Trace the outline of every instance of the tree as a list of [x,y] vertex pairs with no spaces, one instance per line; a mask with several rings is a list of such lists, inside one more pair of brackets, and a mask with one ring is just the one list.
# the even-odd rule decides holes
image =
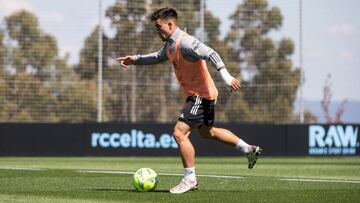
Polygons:
[[[67,58],[59,58],[56,39],[50,35],[42,31],[39,27],[37,17],[28,11],[23,10],[15,13],[5,18],[5,24],[4,35],[0,31],[0,37],[2,42],[3,36],[8,36],[6,40],[12,42],[6,47],[1,43],[0,49],[1,54],[0,58],[2,62],[4,55],[12,60],[5,60],[4,64],[0,63],[1,69],[0,73],[5,77],[0,77],[0,83],[1,107],[0,120],[5,121],[15,121],[50,122],[67,121],[65,122],[94,121],[96,118],[96,97],[90,92],[94,90],[94,85],[85,83],[70,69],[67,63]],[[4,71],[4,67],[8,67],[12,71],[6,70]]]
[[3,45],[4,38],[4,34],[3,30],[0,29],[0,122],[4,116],[5,117],[5,115],[4,115],[8,104],[7,100],[5,99],[6,89],[7,91],[5,79],[4,81],[5,74],[4,69],[5,71],[6,48],[4,44]]
[[234,50],[234,54],[248,77],[243,78],[243,94],[246,105],[242,105],[245,109],[237,109],[237,111],[243,112],[248,110],[252,113],[244,114],[251,117],[239,117],[235,120],[242,121],[280,122],[291,121],[293,118],[292,114],[293,110],[292,104],[295,100],[296,92],[300,82],[300,73],[299,69],[294,69],[290,57],[293,53],[294,48],[294,44],[290,38],[284,38],[275,44],[272,39],[266,36],[270,31],[280,29],[283,18],[278,7],[269,8],[267,0],[245,0],[230,17],[232,21],[231,29],[226,38],[226,42],[232,46]]
[[3,30],[0,29],[0,78],[3,78],[4,77],[4,73],[6,56],[6,48],[4,44],[3,45],[4,38],[4,34]]
[[[99,31],[99,26],[96,26],[95,30],[91,33],[89,37],[87,37],[84,43],[84,48],[81,50],[80,55],[80,59],[79,64],[75,67],[75,71],[82,79],[91,80],[97,80],[98,68],[98,49],[99,45],[98,41]],[[104,34],[102,35],[103,39],[103,47],[104,53],[108,53],[109,48],[109,44],[108,40],[110,40]],[[106,60],[102,67],[105,71],[106,65]],[[105,58],[108,56],[104,54]]]
[[17,72],[24,72],[29,71],[33,72],[35,76],[42,80],[46,80],[50,77],[52,65],[56,59],[58,52],[56,40],[54,37],[40,30],[38,21],[35,15],[34,15],[29,12],[22,10],[11,15],[5,18],[5,22],[10,39],[16,42],[17,47],[14,47],[14,61],[13,66]]
[[326,123],[330,124],[335,123],[342,123],[342,116],[345,111],[348,100],[346,99],[342,100],[342,101],[335,114],[335,118],[332,118],[330,110],[330,106],[332,94],[331,88],[332,84],[330,80],[331,78],[331,74],[329,74],[326,79],[325,84],[323,90],[323,98],[321,102],[321,105],[323,109],[325,117]]
[[[304,109],[304,123],[316,123],[318,122],[318,118],[312,113],[314,112],[312,112],[308,109]],[[298,113],[294,115],[295,119],[294,120],[295,122],[300,123],[300,114]]]
[[[57,53],[57,48],[55,39],[51,36],[41,31],[38,26],[37,18],[32,14],[24,10],[15,13],[5,18],[5,27],[4,31],[8,37],[6,40],[11,42],[9,46],[5,48],[6,52],[1,56],[12,57],[4,61],[4,66],[2,69],[3,78],[1,87],[5,89],[3,93],[4,110],[1,114],[1,120],[10,121],[49,121],[54,115],[52,111],[51,106],[54,102],[51,96],[49,87],[42,82],[50,78],[53,62]],[[4,67],[11,68],[5,71]]]

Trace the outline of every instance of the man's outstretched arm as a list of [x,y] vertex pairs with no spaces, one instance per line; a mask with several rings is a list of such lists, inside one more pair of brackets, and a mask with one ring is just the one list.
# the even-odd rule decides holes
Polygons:
[[127,55],[128,56],[119,57],[115,60],[119,62],[122,67],[126,68],[130,67],[128,66],[134,64],[134,61],[133,56]]
[[144,55],[129,55],[117,58],[116,60],[125,68],[128,68],[130,64],[131,65],[149,65],[161,63],[166,61],[167,59],[165,48],[165,46],[163,46],[159,51],[152,53]]

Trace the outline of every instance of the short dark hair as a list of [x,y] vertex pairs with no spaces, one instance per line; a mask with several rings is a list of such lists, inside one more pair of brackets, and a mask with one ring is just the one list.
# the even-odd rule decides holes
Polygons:
[[151,20],[154,21],[158,19],[167,19],[172,18],[177,20],[178,18],[177,11],[175,9],[168,7],[164,7],[166,8],[162,8],[154,12],[151,16]]

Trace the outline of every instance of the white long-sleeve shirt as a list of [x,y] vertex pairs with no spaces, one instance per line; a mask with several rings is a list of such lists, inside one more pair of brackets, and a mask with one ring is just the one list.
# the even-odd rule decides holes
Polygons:
[[[231,86],[231,81],[232,83],[233,78],[228,72],[221,58],[216,51],[211,48],[207,46],[196,38],[190,35],[186,35],[181,39],[180,44],[180,49],[181,53],[185,60],[190,62],[194,62],[198,60],[204,60],[211,61],[213,65],[220,73],[224,81],[227,86]],[[177,29],[157,52],[152,53],[143,55],[133,55],[134,65],[147,65],[156,64],[164,62],[168,60],[166,53],[166,47],[169,42],[170,46],[170,52],[172,53],[175,47],[175,43],[177,38],[179,37],[180,30],[178,27]]]
[[[214,66],[218,70],[219,70],[225,67],[224,63],[218,54],[211,48],[207,46],[196,38],[190,35],[185,35],[180,42],[180,48],[182,55],[184,59],[190,62],[194,62],[198,60],[204,60],[211,61]],[[180,32],[179,27],[171,36],[167,42],[156,52],[150,54],[142,55],[135,55],[133,59],[135,65],[145,65],[156,64],[164,62],[168,60],[166,53],[166,47],[169,42],[170,46],[170,52],[174,51],[175,42]]]

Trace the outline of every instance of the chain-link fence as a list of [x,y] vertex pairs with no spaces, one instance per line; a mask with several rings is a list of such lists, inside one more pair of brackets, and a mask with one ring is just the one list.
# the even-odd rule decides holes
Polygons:
[[[115,61],[116,57],[131,54],[144,54],[158,51],[163,43],[155,32],[154,24],[149,19],[150,14],[160,8],[168,6],[177,8],[180,28],[197,37],[218,52],[230,73],[242,80],[242,89],[238,94],[227,91],[220,76],[212,64],[208,62],[208,67],[219,90],[219,97],[217,103],[216,118],[217,122],[258,122],[287,123],[298,122],[299,115],[293,110],[302,75],[300,68],[295,66],[292,58],[299,36],[290,36],[280,39],[272,39],[270,33],[281,29],[283,18],[282,11],[275,5],[270,5],[267,0],[250,0],[238,1],[237,6],[233,13],[228,13],[230,26],[226,33],[220,36],[221,21],[208,8],[208,1],[192,0],[183,1],[165,0],[102,0],[98,6],[103,6],[102,12],[97,13],[100,7],[94,7],[92,11],[82,10],[80,5],[69,7],[70,12],[81,12],[83,18],[74,20],[84,20],[90,13],[106,22],[92,28],[83,42],[75,62],[71,63],[68,55],[62,56],[59,51],[59,43],[54,35],[43,30],[38,21],[38,16],[30,10],[24,10],[13,12],[5,17],[0,32],[0,116],[0,122],[94,122],[99,120],[98,112],[102,112],[99,119],[103,122],[174,122],[178,117],[184,101],[171,65],[167,63],[145,66],[133,66],[125,70]],[[80,28],[69,25],[66,30],[68,35],[77,35]],[[298,13],[299,3],[294,0],[292,8]],[[308,113],[305,117],[305,121],[311,121],[314,117]],[[102,93],[98,94],[99,84],[102,84]],[[99,69],[103,70],[100,78]],[[98,38],[102,32],[102,39]],[[222,4],[227,1],[218,1]],[[99,106],[99,97],[102,101]]]

